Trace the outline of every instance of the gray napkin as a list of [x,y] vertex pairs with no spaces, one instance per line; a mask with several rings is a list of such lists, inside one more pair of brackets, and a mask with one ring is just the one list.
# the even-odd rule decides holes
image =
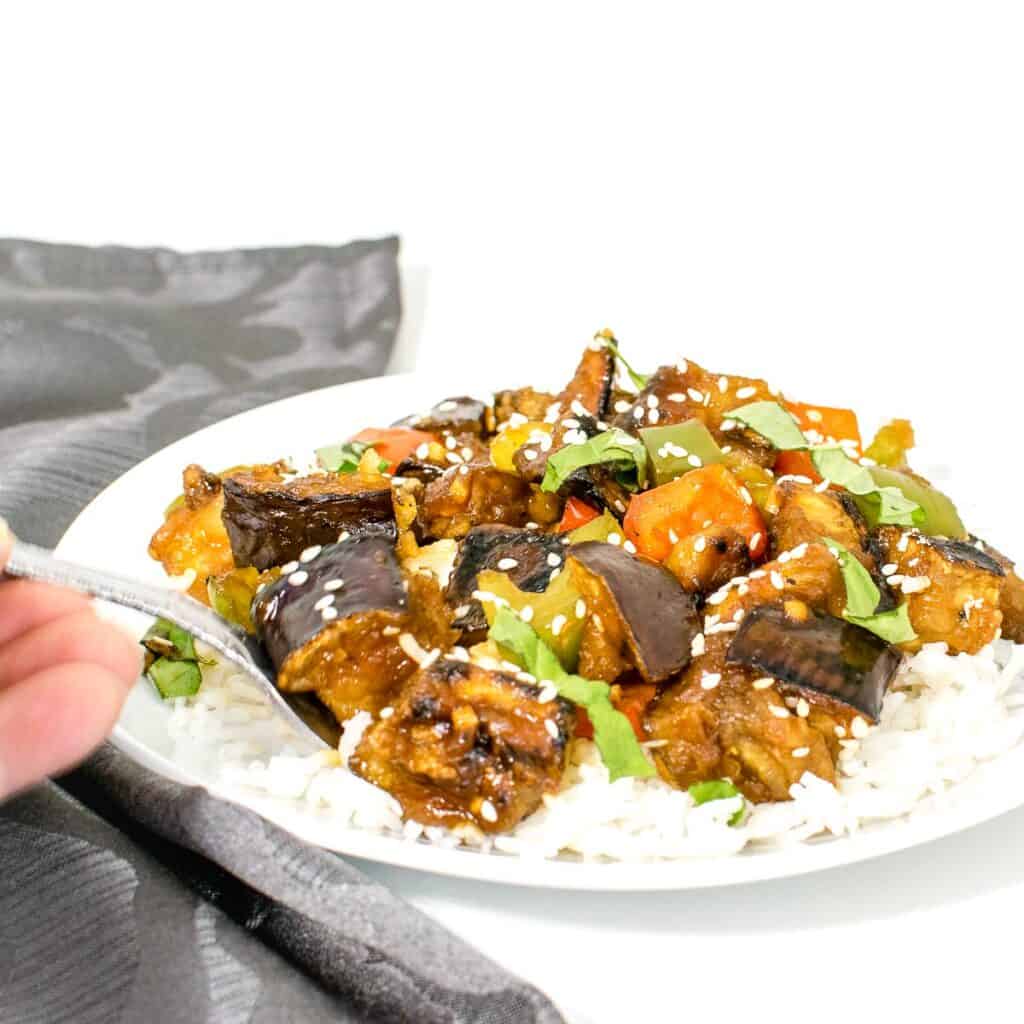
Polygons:
[[[308,846],[252,813],[153,775],[108,746],[56,786],[41,787],[0,807],[0,1021],[269,1022],[273,1021],[556,1022],[562,1019],[548,1000],[333,855]],[[400,315],[396,238],[344,246],[187,254],[161,250],[97,249],[0,240],[0,511],[23,538],[51,546],[84,503],[136,461],[182,435],[244,409],[309,389],[380,373],[388,362]]]

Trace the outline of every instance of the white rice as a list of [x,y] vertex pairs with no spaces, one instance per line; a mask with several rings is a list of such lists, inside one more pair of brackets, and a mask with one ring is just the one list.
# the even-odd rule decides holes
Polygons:
[[955,798],[958,787],[982,766],[1017,746],[1024,735],[1024,648],[1001,640],[975,655],[948,656],[943,644],[928,645],[904,663],[886,697],[880,723],[859,740],[847,742],[839,761],[838,788],[808,773],[791,789],[792,801],[749,807],[745,822],[732,828],[727,821],[743,803],[740,797],[695,806],[691,797],[659,780],[621,779],[611,784],[592,743],[577,740],[562,790],[511,832],[486,839],[471,829],[462,834],[402,821],[400,807],[390,795],[353,775],[345,765],[372,716],[362,712],[349,722],[339,750],[303,757],[288,726],[277,717],[258,689],[225,666],[205,670],[203,688],[195,698],[176,700],[168,721],[175,759],[230,788],[237,787],[307,807],[341,829],[356,828],[449,846],[463,844],[528,858],[549,858],[568,853],[586,858],[631,861],[718,856],[736,853],[746,846],[797,842],[822,835],[842,836],[873,822],[925,813]]

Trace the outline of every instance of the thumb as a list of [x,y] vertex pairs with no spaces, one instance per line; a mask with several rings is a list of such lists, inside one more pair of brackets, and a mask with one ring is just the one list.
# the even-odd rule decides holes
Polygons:
[[1,572],[8,559],[13,539],[9,526],[4,519],[0,516],[0,570]]

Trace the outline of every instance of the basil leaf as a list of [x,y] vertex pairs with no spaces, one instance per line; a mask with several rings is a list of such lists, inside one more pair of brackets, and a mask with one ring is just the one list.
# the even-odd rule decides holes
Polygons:
[[[316,450],[316,456],[319,464],[328,471],[349,474],[356,472],[362,457],[365,452],[374,446],[365,442],[355,441],[349,441],[343,443],[327,446]],[[387,460],[381,459],[378,465],[378,472],[384,472],[388,466]]]
[[146,670],[146,675],[152,682],[163,699],[192,696],[198,692],[202,679],[200,667],[195,661],[173,660],[167,657],[160,657]]
[[803,450],[809,449],[809,445],[793,416],[778,403],[769,401],[758,401],[727,412],[724,418],[737,420],[767,439],[779,451]]
[[925,519],[925,513],[917,503],[909,499],[896,487],[878,485],[869,469],[855,462],[839,448],[835,447],[811,449],[811,457],[815,467],[822,477],[843,487],[859,499],[857,503],[870,525],[891,524],[909,526],[919,525]]
[[890,643],[897,644],[914,640],[917,636],[910,622],[908,605],[905,601],[895,609],[880,613],[875,612],[882,596],[867,570],[847,548],[828,538],[822,538],[823,543],[837,556],[846,590],[847,599],[843,614],[845,620],[864,628]]
[[194,662],[198,660],[194,644],[194,638],[184,629],[172,622],[162,618],[156,620],[143,637],[141,645],[156,656],[176,661],[190,661]]
[[[596,435],[581,444],[567,445],[555,452],[549,457],[541,487],[542,491],[550,492],[557,491],[572,473],[583,467],[600,464],[616,464],[629,474],[624,484],[634,490],[645,485],[647,478],[647,452],[642,442],[617,427]],[[636,479],[632,481],[634,470]]]
[[595,340],[601,340],[605,345],[623,365],[635,386],[639,389],[645,388],[650,379],[650,375],[641,374],[634,370],[622,354],[614,337],[610,330],[605,330],[595,335]]
[[585,709],[594,729],[594,741],[608,770],[611,781],[627,776],[645,778],[655,776],[655,770],[644,754],[628,718],[612,706],[610,698],[611,688],[606,682],[588,680],[565,671],[554,653],[528,624],[507,608],[498,608],[488,637],[511,655],[512,659],[539,680],[550,681],[562,697]]
[[[696,806],[724,799],[729,799],[741,796],[740,790],[729,780],[707,780],[690,785],[687,791],[693,800]],[[729,826],[736,826],[742,821],[746,808],[744,803],[728,820]]]

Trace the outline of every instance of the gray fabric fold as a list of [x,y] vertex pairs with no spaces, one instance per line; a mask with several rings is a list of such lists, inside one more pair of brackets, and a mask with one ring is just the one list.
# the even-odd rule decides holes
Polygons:
[[[123,1021],[263,1024],[272,1021],[544,1022],[562,1019],[547,999],[332,854],[310,847],[250,812],[151,774],[108,745],[76,772],[0,806],[0,1021]],[[0,240],[0,512],[25,539],[51,546],[86,501],[137,461],[171,441],[233,413],[307,390],[381,373],[388,361],[401,315],[396,238],[344,246],[185,254],[161,250],[100,249]]]

